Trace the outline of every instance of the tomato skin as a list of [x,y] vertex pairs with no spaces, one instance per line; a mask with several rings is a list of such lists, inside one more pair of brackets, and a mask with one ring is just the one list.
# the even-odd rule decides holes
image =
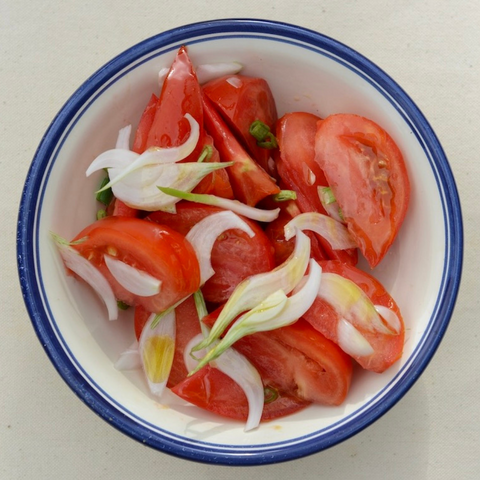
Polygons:
[[270,195],[278,193],[280,189],[266,172],[253,160],[231,132],[225,122],[206,96],[204,94],[203,101],[205,128],[212,137],[215,145],[219,152],[221,160],[225,162],[235,162],[232,166],[227,169],[231,185],[236,199],[251,206],[255,206],[261,200]]
[[372,268],[381,261],[396,237],[407,212],[410,194],[410,186],[408,176],[402,154],[393,140],[384,129],[369,119],[354,114],[339,114],[330,116],[318,124],[315,143],[316,161],[323,171],[342,211],[348,228],[360,249]]
[[[279,216],[265,227],[265,233],[270,240],[274,248],[275,265],[279,265],[286,261],[293,251],[295,243],[295,236],[287,241],[285,238],[284,226],[294,217],[301,213],[295,201],[280,202],[278,205],[281,209]],[[311,244],[311,257],[318,261],[327,260],[326,255],[318,241],[317,237],[313,232],[305,231],[305,234],[310,238]]]
[[[214,195],[220,197],[230,199],[235,199],[228,175],[225,169],[221,169],[213,172],[204,177],[197,186],[193,189],[193,193]],[[212,150],[212,154],[211,158],[204,161],[213,162],[220,162],[221,160],[218,151],[214,146],[212,137],[206,133],[204,136],[204,145],[209,146]]]
[[[203,409],[228,418],[245,421],[248,416],[248,403],[245,393],[238,384],[227,375],[217,369],[207,365],[192,376],[187,378],[172,388],[172,392],[187,401]],[[290,395],[279,395],[277,399],[264,405],[261,420],[266,421],[292,414],[306,407],[310,403]]]
[[196,162],[203,148],[203,113],[201,91],[193,66],[189,58],[186,47],[182,46],[178,51],[176,57],[164,82],[144,149],[154,146],[163,147],[179,146],[184,143],[190,134],[190,125],[184,115],[188,112],[200,125],[200,139],[195,149],[184,161]]
[[256,139],[248,132],[253,121],[259,120],[264,123],[273,131],[277,116],[277,112],[273,95],[268,84],[264,79],[242,75],[227,75],[209,82],[202,87],[204,92],[217,108],[236,137],[240,140],[247,150],[262,168],[271,175],[275,177],[275,170],[268,161],[272,151],[258,146]]
[[[227,300],[237,285],[248,276],[269,271],[274,267],[274,250],[266,235],[256,222],[243,218],[256,234],[251,239],[246,233],[237,229],[229,230],[216,239],[212,252],[211,260],[215,274],[205,284],[202,288],[203,295],[208,302],[215,303],[222,303]],[[197,223],[207,216],[224,210],[216,207],[188,202],[178,202],[177,207],[177,214],[171,214],[158,211],[150,214],[147,218],[148,220],[169,226],[184,235]]]
[[[297,194],[297,204],[302,212],[315,212],[327,214],[320,200],[318,193],[318,187],[329,185],[323,171],[315,160],[315,138],[317,130],[317,124],[322,121],[318,116],[304,112],[294,112],[284,115],[276,124],[276,134],[279,146],[279,155],[276,160],[278,174],[288,189],[294,190]],[[327,258],[338,260],[354,265],[358,262],[358,254],[356,249],[342,250],[334,250],[324,238],[315,234]]]
[[[358,327],[357,328],[367,340],[375,351],[372,355],[365,357],[354,356],[353,358],[365,369],[380,373],[387,369],[401,357],[404,344],[405,329],[402,317],[398,306],[379,281],[367,273],[353,266],[336,261],[319,262],[323,272],[329,272],[338,274],[356,283],[367,295],[375,305],[381,305],[392,309],[397,315],[401,323],[401,332],[397,335],[389,335],[369,332]],[[337,326],[339,319],[338,315],[328,303],[318,297],[310,309],[304,314],[304,318],[317,330],[334,342],[338,343]]]
[[[77,251],[99,269],[109,282],[118,300],[132,306],[141,305],[150,312],[158,312],[162,311],[198,289],[200,280],[199,266],[194,250],[184,237],[168,227],[159,225],[137,218],[109,216],[97,221],[87,227],[76,236],[73,241],[84,239],[81,243],[72,245]],[[113,278],[105,264],[103,255],[107,253],[111,255],[115,254],[115,258],[146,272],[163,282],[158,295],[147,297],[141,297],[133,294],[125,289]]]
[[146,150],[146,146],[149,132],[153,123],[155,115],[158,102],[158,97],[154,94],[152,94],[149,101],[146,106],[138,124],[132,147],[132,151],[141,154]]
[[[265,385],[272,387],[279,392],[300,398],[306,401],[327,405],[340,405],[345,399],[350,386],[352,375],[352,365],[351,358],[334,343],[313,327],[302,318],[291,325],[265,332],[259,332],[243,337],[235,342],[234,348],[245,356],[256,368],[260,374]],[[212,327],[222,308],[221,306],[201,320],[210,327]]]

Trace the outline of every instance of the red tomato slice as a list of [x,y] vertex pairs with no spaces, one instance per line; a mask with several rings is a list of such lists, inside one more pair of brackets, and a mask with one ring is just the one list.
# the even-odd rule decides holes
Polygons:
[[[297,194],[297,204],[302,212],[316,212],[327,214],[320,200],[318,193],[318,186],[328,186],[324,173],[315,160],[315,137],[317,130],[317,124],[321,119],[313,114],[302,112],[287,113],[277,122],[276,131],[280,154],[276,161],[278,174],[288,189],[294,190]],[[357,249],[341,250],[333,250],[328,242],[321,235],[316,235],[328,258],[355,265],[358,260]]]
[[264,123],[273,131],[277,116],[276,105],[268,83],[264,79],[239,75],[228,75],[209,82],[203,86],[203,90],[208,97],[216,106],[232,131],[262,168],[271,175],[275,177],[275,170],[268,161],[272,151],[258,146],[256,139],[248,132],[253,121],[259,120]]
[[315,146],[317,163],[322,168],[340,207],[350,232],[372,268],[380,262],[393,242],[404,219],[408,207],[410,192],[410,186],[405,164],[400,150],[387,132],[374,122],[361,116],[350,114],[337,114],[324,119],[318,126]]
[[[150,312],[160,312],[197,290],[200,282],[199,266],[194,250],[182,235],[170,228],[136,218],[110,216],[95,222],[78,234],[73,241],[85,239],[72,247],[91,262],[103,273],[112,287],[117,299],[133,306],[140,305]],[[136,268],[145,271],[162,282],[160,292],[154,296],[144,297],[132,294],[120,285],[112,276],[105,264],[104,254],[108,254]]]
[[[211,173],[202,179],[198,185],[194,188],[193,193],[204,194],[209,194],[228,199],[233,199],[234,197],[233,191],[229,179],[228,174],[224,168]],[[220,156],[213,143],[213,139],[210,135],[204,134],[204,145],[208,145],[212,150],[212,155],[210,159],[204,161],[213,162],[220,162]]]
[[[367,295],[375,305],[381,305],[392,309],[397,315],[401,323],[401,332],[397,335],[387,335],[378,332],[374,333],[358,328],[370,344],[375,352],[371,355],[366,357],[353,357],[363,368],[380,373],[386,370],[401,357],[404,343],[404,323],[398,306],[379,281],[370,275],[355,267],[336,261],[319,262],[323,271],[338,274],[356,283]],[[304,318],[316,329],[334,342],[338,343],[337,330],[337,325],[340,318],[331,305],[321,299],[317,298],[311,308],[304,314]]]
[[[209,279],[202,288],[203,295],[208,302],[217,303],[222,303],[227,300],[237,285],[248,276],[269,271],[274,267],[273,248],[264,232],[256,222],[244,218],[256,235],[251,238],[245,233],[236,229],[227,231],[218,238],[213,247],[211,259],[215,275]],[[207,216],[223,210],[216,207],[188,202],[179,202],[176,207],[178,213],[172,214],[158,211],[150,214],[147,218],[151,221],[166,225],[184,235],[197,223]]]
[[137,128],[132,148],[133,151],[140,154],[146,150],[146,146],[149,132],[153,123],[157,107],[158,101],[158,97],[154,94],[152,94],[148,103],[142,115]]
[[[207,365],[192,376],[187,378],[172,388],[173,393],[196,406],[224,417],[245,421],[248,416],[248,402],[244,392],[239,385],[228,376],[219,370]],[[279,395],[274,401],[265,404],[261,420],[266,421],[292,414],[308,406],[310,403],[290,395]]]
[[[234,348],[247,357],[257,369],[261,376],[264,384],[283,394],[293,395],[306,401],[328,405],[338,405],[343,402],[348,392],[352,375],[352,365],[351,358],[346,354],[334,343],[303,319],[299,319],[294,324],[267,332],[260,332],[243,337],[234,344]],[[220,307],[203,319],[206,325],[211,327],[220,313],[222,307]]]
[[203,148],[203,115],[201,89],[191,62],[188,55],[186,47],[182,46],[179,50],[166,78],[158,101],[155,113],[145,146],[146,149],[152,146],[165,147],[177,146],[183,144],[190,134],[190,127],[188,121],[184,116],[188,112],[200,125],[200,139],[194,151],[184,161],[196,162]]
[[214,143],[219,152],[221,159],[225,162],[235,162],[232,166],[227,169],[233,191],[236,199],[251,206],[255,206],[259,201],[268,196],[280,192],[279,188],[268,174],[251,158],[232,133],[220,115],[215,109],[207,97],[204,95],[203,100],[205,127],[214,140]]
[[[270,240],[274,248],[275,265],[279,265],[286,261],[293,251],[295,243],[295,238],[286,241],[284,227],[292,218],[301,213],[295,201],[289,201],[287,202],[279,202],[277,206],[281,208],[279,216],[265,227],[265,233]],[[318,261],[327,260],[326,255],[318,241],[317,237],[313,232],[305,231],[305,234],[310,237],[311,245],[311,257]]]

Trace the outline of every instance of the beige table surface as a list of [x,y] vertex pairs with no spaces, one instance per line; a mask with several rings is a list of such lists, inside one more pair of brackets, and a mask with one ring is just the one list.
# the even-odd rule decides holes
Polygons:
[[[249,474],[266,480],[291,479],[469,479],[480,478],[480,406],[479,345],[480,203],[478,199],[480,173],[480,3],[473,0],[345,0],[341,1],[175,0],[76,0],[72,1],[0,0],[0,207],[1,211],[0,446],[0,479],[134,479],[155,478],[196,479],[240,479]],[[465,258],[463,282],[453,319],[435,358],[409,393],[385,416],[357,436],[320,454],[279,465],[246,468],[211,467],[180,460],[140,445],[102,421],[78,400],[52,367],[36,337],[23,304],[17,277],[15,243],[17,211],[23,183],[36,147],[55,114],[81,82],[112,57],[135,43],[167,29],[195,21],[231,17],[255,17],[296,23],[331,36],[367,56],[399,82],[431,122],[451,163],[462,199],[465,229]]]

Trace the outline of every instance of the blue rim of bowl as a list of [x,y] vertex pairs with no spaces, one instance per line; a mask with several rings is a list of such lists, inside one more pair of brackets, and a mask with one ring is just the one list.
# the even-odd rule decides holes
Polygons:
[[[440,143],[424,116],[404,91],[383,71],[356,51],[320,33],[290,24],[253,19],[227,19],[195,23],[165,32],[139,43],[116,57],[100,69],[81,85],[55,117],[40,143],[27,176],[19,209],[17,236],[17,257],[19,277],[25,303],[38,337],[51,361],[66,383],[94,412],[118,429],[135,439],[154,448],[179,457],[205,463],[232,465],[259,465],[291,460],[315,453],[330,447],[354,435],[375,421],[400,400],[426,368],[442,339],[449,323],[455,304],[460,282],[463,258],[463,231],[460,201],[452,173]],[[42,189],[49,172],[51,158],[62,139],[64,130],[91,96],[127,67],[162,49],[176,49],[180,44],[219,39],[222,35],[231,37],[258,36],[317,50],[354,70],[383,93],[411,126],[429,159],[441,193],[447,244],[441,293],[429,325],[428,333],[420,344],[412,361],[402,368],[410,374],[404,375],[391,387],[389,396],[373,408],[366,408],[360,415],[356,415],[354,424],[342,423],[341,428],[331,428],[324,436],[310,435],[287,442],[251,446],[219,445],[192,441],[183,437],[175,438],[150,429],[119,409],[117,405],[99,392],[102,388],[85,383],[85,375],[60,343],[48,320],[48,302],[38,278],[34,237],[43,193]]]

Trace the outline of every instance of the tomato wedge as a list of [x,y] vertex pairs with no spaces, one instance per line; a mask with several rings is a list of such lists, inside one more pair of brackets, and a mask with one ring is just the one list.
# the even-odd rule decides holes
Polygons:
[[[293,112],[285,115],[277,122],[276,133],[279,146],[279,155],[276,162],[278,174],[288,189],[294,190],[297,194],[297,204],[302,212],[316,212],[327,214],[320,200],[317,187],[328,186],[324,173],[315,159],[315,137],[317,130],[317,123],[322,120],[315,115],[304,112]],[[333,250],[328,242],[319,235],[315,234],[327,258],[336,260],[355,265],[358,260],[358,254],[356,249],[342,250]]]
[[204,95],[203,100],[205,127],[208,132],[212,137],[215,145],[219,152],[222,161],[235,163],[227,169],[234,194],[236,199],[251,206],[255,206],[261,200],[270,195],[278,193],[280,189],[268,174],[255,162],[241,145],[229,129],[225,122],[207,97]]
[[[329,272],[338,274],[352,281],[361,288],[375,305],[382,305],[394,311],[400,320],[401,328],[398,334],[388,334],[373,332],[356,327],[370,344],[374,351],[371,355],[364,357],[356,356],[352,357],[365,369],[380,373],[384,371],[397,361],[401,356],[403,351],[405,330],[403,320],[398,306],[379,281],[367,273],[353,266],[336,261],[319,262],[323,272]],[[304,314],[304,318],[317,330],[334,342],[338,343],[337,328],[339,316],[331,305],[318,297],[310,309]]]
[[[218,238],[213,247],[211,259],[215,273],[202,288],[203,295],[208,302],[217,303],[222,303],[227,300],[237,285],[248,276],[268,271],[275,267],[272,246],[264,232],[256,222],[243,218],[256,234],[251,239],[246,233],[236,229],[227,231]],[[177,213],[173,214],[159,211],[151,213],[147,218],[148,220],[169,226],[173,229],[184,235],[197,223],[207,216],[222,211],[221,208],[189,202],[179,202],[176,207]]]
[[154,94],[152,94],[149,101],[146,106],[138,124],[136,131],[132,148],[132,152],[133,151],[140,154],[143,153],[146,149],[147,142],[149,133],[154,120],[158,102],[158,97]]
[[[339,405],[344,401],[350,386],[352,375],[352,365],[351,358],[334,343],[303,319],[299,319],[294,324],[267,332],[258,332],[244,337],[235,342],[234,348],[247,357],[259,372],[265,385],[282,395],[288,395],[300,398],[306,401],[327,405]],[[202,319],[208,327],[213,325],[220,312],[222,307],[220,307]]]
[[164,82],[162,90],[156,106],[155,114],[151,125],[145,145],[146,149],[153,146],[164,147],[178,146],[185,142],[190,132],[190,126],[184,114],[189,113],[200,125],[200,139],[195,149],[184,161],[197,161],[203,148],[203,113],[201,91],[193,66],[189,58],[186,47],[182,46],[179,50],[176,57]]
[[[187,378],[172,388],[172,392],[187,401],[203,409],[228,418],[246,421],[248,416],[248,403],[245,393],[238,384],[227,375],[217,369],[207,365],[192,376]],[[261,419],[263,421],[273,420],[296,412],[308,406],[309,402],[287,394],[280,394],[271,402],[265,403]]]
[[[295,243],[295,238],[291,238],[288,242],[285,238],[284,226],[294,217],[301,213],[295,201],[291,201],[285,202],[279,202],[277,206],[281,208],[279,216],[265,227],[265,233],[270,240],[274,248],[275,265],[279,265],[286,261],[293,251]],[[326,255],[318,241],[317,237],[313,232],[305,231],[305,234],[310,237],[311,245],[311,257],[318,261],[327,260]]]
[[360,249],[372,268],[382,260],[395,238],[402,224],[408,208],[410,192],[410,186],[406,168],[401,152],[393,140],[384,129],[369,119],[354,114],[338,114],[330,116],[319,123],[315,141],[316,161],[324,173],[341,209],[348,228]]
[[[133,306],[140,305],[150,312],[160,312],[197,290],[200,282],[199,266],[194,250],[182,235],[170,228],[137,218],[111,216],[95,222],[84,229],[72,241],[83,240],[71,246],[99,269],[109,282],[118,300]],[[129,265],[146,272],[162,282],[159,294],[147,297],[135,295],[124,288],[115,280],[106,266],[103,258],[106,253]]]
[[273,95],[268,84],[264,79],[242,75],[227,75],[220,78],[212,80],[203,86],[203,91],[218,109],[232,131],[262,168],[271,175],[275,177],[275,170],[273,162],[269,162],[271,150],[257,146],[257,140],[248,132],[253,121],[260,120],[273,131],[277,116],[277,112]]

